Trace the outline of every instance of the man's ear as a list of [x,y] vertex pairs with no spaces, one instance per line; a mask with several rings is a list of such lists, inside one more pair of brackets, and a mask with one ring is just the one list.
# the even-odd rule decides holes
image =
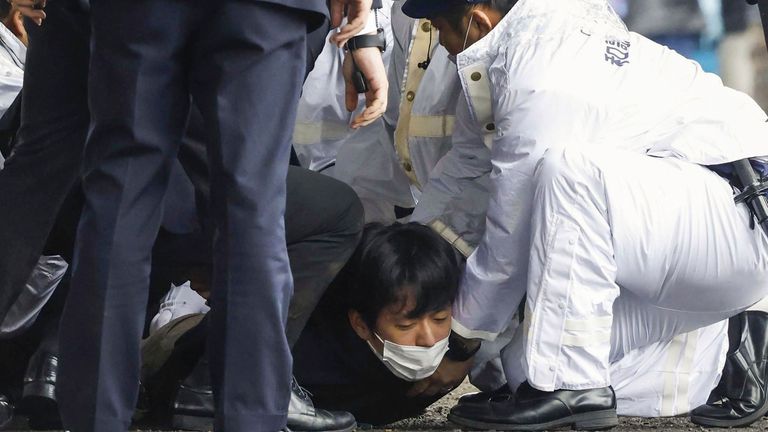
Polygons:
[[369,340],[372,335],[370,329],[363,319],[361,315],[358,311],[354,310],[348,310],[348,317],[350,324],[355,332],[361,339],[365,340]]
[[488,34],[498,23],[501,19],[501,15],[494,9],[486,6],[482,6],[476,7],[472,10],[472,21],[477,27],[480,33],[480,38],[481,38]]

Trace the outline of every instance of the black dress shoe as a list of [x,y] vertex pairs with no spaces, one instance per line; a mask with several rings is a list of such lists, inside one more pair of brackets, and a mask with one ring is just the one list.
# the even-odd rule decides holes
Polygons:
[[345,432],[353,430],[357,426],[355,418],[351,413],[342,411],[331,411],[315,408],[309,394],[302,388],[298,384],[294,378],[291,385],[291,395],[288,416],[288,428],[296,432],[307,432],[322,431]]
[[207,361],[201,359],[190,375],[181,382],[173,402],[172,417],[172,428],[199,431],[208,431],[213,430],[214,404],[213,393],[209,378]]
[[557,390],[553,392],[546,392],[535,389],[525,381],[513,395],[509,394],[497,396],[484,403],[461,404],[452,408],[448,416],[449,420],[462,426],[478,429],[513,430],[545,430],[568,426],[581,430],[599,430],[612,428],[618,424],[615,393],[611,387],[583,390]]
[[491,391],[469,393],[461,396],[456,404],[463,405],[483,405],[488,403],[493,399],[498,401],[511,398],[515,395],[508,386],[507,383],[495,390]]
[[58,368],[58,358],[56,354],[44,351],[39,349],[30,359],[24,378],[22,398],[19,405],[19,410],[28,416],[30,429],[38,430],[61,429],[61,422],[55,393]]
[[3,395],[0,395],[0,430],[2,430],[12,422],[13,416],[13,407],[7,397]]
[[[201,361],[189,377],[182,382],[173,404],[172,428],[199,431],[208,431],[213,429],[214,406],[213,393],[209,383],[207,362]],[[291,386],[291,397],[289,407],[287,426],[293,432],[345,432],[353,430],[356,426],[356,422],[352,414],[345,412],[331,411],[315,408],[307,392],[293,379]]]
[[706,404],[691,411],[691,421],[699,425],[717,427],[744,427],[762,418],[768,411],[768,396],[766,392],[766,361],[768,357],[768,314],[760,311],[743,312],[730,320],[729,326],[740,326],[741,334],[737,347],[731,346],[723,370],[720,382],[710,395]]

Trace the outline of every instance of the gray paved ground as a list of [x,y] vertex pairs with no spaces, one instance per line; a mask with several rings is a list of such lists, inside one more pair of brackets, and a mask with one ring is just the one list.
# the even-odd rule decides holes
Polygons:
[[[461,387],[428,409],[422,416],[393,424],[381,429],[371,430],[370,432],[419,431],[459,431],[458,427],[449,423],[445,419],[450,407],[454,405],[459,396],[474,389],[468,384]],[[658,432],[669,431],[702,431],[707,430],[693,424],[686,418],[645,419],[637,418],[621,418],[619,427],[613,430],[617,432],[631,432],[645,430],[653,430]],[[768,420],[763,420],[748,428],[742,429],[732,429],[732,431],[759,431],[768,430]],[[179,431],[158,431],[139,430],[135,432],[181,432]],[[27,429],[19,428],[14,430],[22,431]]]

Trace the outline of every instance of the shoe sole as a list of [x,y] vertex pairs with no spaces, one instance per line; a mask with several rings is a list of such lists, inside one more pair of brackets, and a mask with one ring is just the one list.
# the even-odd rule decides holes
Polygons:
[[768,396],[761,407],[753,413],[740,419],[734,420],[721,420],[704,417],[700,417],[692,414],[689,419],[695,424],[707,427],[729,428],[738,427],[746,427],[757,421],[762,419],[768,412]]
[[471,428],[487,430],[508,430],[512,431],[521,430],[533,431],[546,430],[568,426],[576,430],[606,430],[618,426],[618,418],[615,410],[605,410],[579,414],[570,416],[544,423],[519,425],[515,424],[484,422],[465,418],[451,414],[448,415],[448,420],[460,426]]
[[[176,429],[187,430],[201,432],[207,432],[213,430],[213,420],[211,417],[207,417],[187,415],[174,415],[172,421],[172,427]],[[314,431],[312,432],[351,432],[357,428],[357,423],[354,423],[348,427],[336,430]],[[309,432],[291,428],[291,432]]]

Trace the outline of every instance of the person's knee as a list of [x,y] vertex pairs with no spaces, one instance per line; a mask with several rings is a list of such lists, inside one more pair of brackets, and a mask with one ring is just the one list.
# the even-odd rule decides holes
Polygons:
[[346,184],[340,183],[334,195],[338,201],[340,211],[337,220],[337,232],[347,234],[354,238],[356,243],[363,230],[365,220],[363,206],[360,199],[354,190]]
[[576,149],[549,149],[539,161],[534,172],[534,183],[538,189],[545,188],[555,188],[559,190],[576,190],[577,185],[586,181],[595,175],[599,175],[595,168],[589,153]]

